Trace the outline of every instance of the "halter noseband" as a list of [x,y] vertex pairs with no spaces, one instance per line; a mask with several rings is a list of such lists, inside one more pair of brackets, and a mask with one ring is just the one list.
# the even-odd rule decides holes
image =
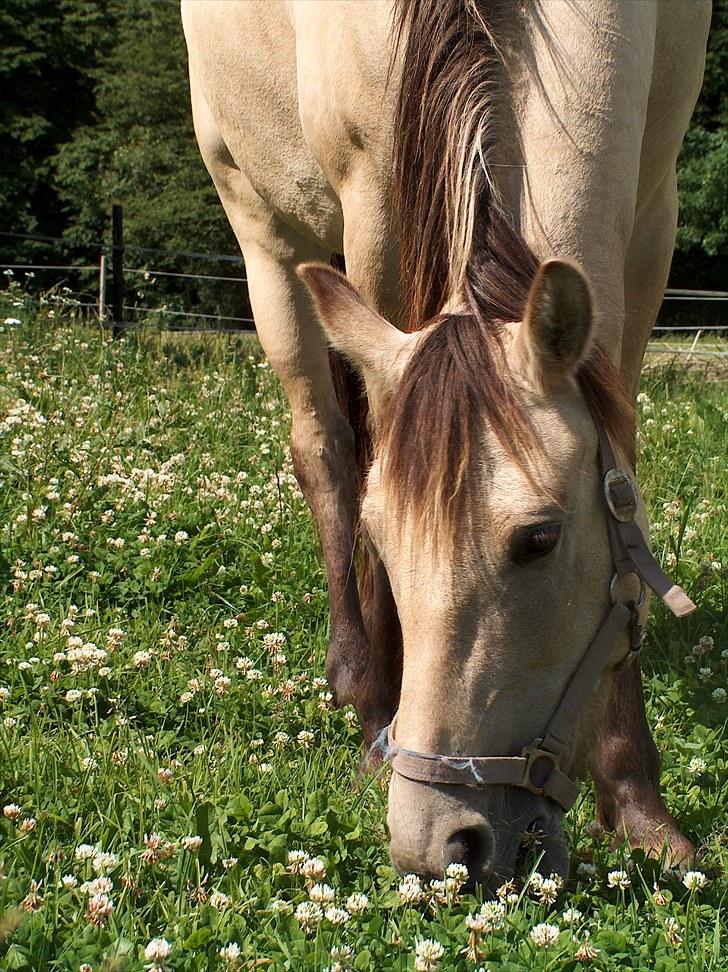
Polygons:
[[[515,786],[549,798],[565,810],[572,806],[578,794],[577,785],[560,766],[586,697],[594,690],[608,663],[618,638],[629,627],[630,650],[617,668],[640,651],[643,635],[639,612],[644,599],[646,585],[659,595],[675,616],[682,617],[696,610],[696,605],[661,569],[651,552],[635,520],[637,509],[637,492],[629,476],[618,468],[613,449],[603,428],[597,421],[599,470],[603,481],[609,543],[614,571],[609,589],[611,606],[570,679],[543,734],[524,747],[519,756],[492,757],[452,756],[419,752],[398,746],[394,737],[396,718],[384,729],[372,747],[382,749],[394,772],[411,780],[427,783],[474,786],[501,784]],[[617,589],[620,579],[631,574],[641,579],[639,599],[620,600]]]

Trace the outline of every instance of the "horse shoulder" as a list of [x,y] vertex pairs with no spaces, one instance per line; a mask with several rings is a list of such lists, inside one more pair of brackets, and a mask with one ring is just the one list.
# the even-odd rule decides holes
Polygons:
[[[303,134],[298,101],[296,30],[290,3],[250,1],[232,4],[222,0],[185,0],[182,9],[184,29],[189,55],[193,111],[196,132],[204,159],[229,214],[235,210],[241,220],[249,208],[265,209],[294,231],[331,249],[337,249],[343,231],[339,201]],[[233,186],[241,181],[233,176],[233,170],[238,170],[255,195],[237,198]]]

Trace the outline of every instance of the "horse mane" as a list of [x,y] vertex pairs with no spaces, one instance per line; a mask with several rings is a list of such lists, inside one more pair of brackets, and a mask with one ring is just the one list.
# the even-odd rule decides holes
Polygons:
[[[509,0],[395,0],[395,56],[400,56],[402,79],[396,107],[393,154],[393,204],[400,245],[400,292],[407,330],[427,330],[406,370],[375,444],[383,460],[383,472],[394,501],[414,512],[419,525],[448,531],[484,422],[493,430],[507,454],[526,469],[540,446],[523,409],[507,362],[503,340],[503,324],[523,319],[527,296],[539,262],[503,210],[491,174],[494,133],[508,95],[493,23],[503,32],[506,14],[518,8]],[[633,410],[618,373],[597,343],[576,376],[589,409],[632,462],[634,445]],[[361,449],[359,461],[370,462],[371,448]]]

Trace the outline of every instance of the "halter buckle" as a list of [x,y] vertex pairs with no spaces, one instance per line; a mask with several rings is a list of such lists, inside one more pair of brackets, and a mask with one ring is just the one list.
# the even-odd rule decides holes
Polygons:
[[[526,759],[522,781],[517,785],[537,795],[545,795],[544,787],[550,777],[552,769],[557,769],[560,758],[557,754],[541,748],[542,738],[537,738],[530,744],[522,749],[521,756]],[[551,764],[551,768],[542,778],[542,785],[537,784],[530,778],[534,767],[543,758]]]
[[626,473],[617,469],[611,469],[605,474],[603,483],[605,500],[612,515],[620,522],[628,522],[634,519],[638,505],[638,496],[637,491],[632,481]]

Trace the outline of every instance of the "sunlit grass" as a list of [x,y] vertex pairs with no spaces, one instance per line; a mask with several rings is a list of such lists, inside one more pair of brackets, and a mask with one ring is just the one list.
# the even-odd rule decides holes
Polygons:
[[[286,404],[253,339],[140,333],[114,343],[93,328],[70,324],[62,298],[40,307],[11,287],[0,314],[0,564],[3,633],[0,651],[0,804],[7,809],[0,819],[0,969],[42,970],[171,968],[175,972],[220,968],[405,970],[414,968],[471,969],[725,969],[721,927],[725,898],[728,793],[726,671],[728,667],[726,498],[728,442],[728,398],[724,385],[676,366],[648,373],[643,386],[639,474],[654,523],[654,549],[701,605],[699,614],[679,623],[657,606],[645,654],[647,708],[663,759],[663,785],[670,807],[701,850],[707,886],[690,892],[675,875],[617,850],[591,826],[595,808],[587,790],[567,820],[574,866],[566,888],[516,888],[502,915],[470,919],[480,903],[449,888],[401,887],[386,853],[385,780],[358,777],[360,735],[350,710],[333,711],[322,674],[327,632],[325,581],[313,532],[289,462]],[[326,872],[292,873],[288,853],[299,849],[322,862]],[[622,870],[628,887],[610,886],[606,875]],[[365,908],[357,912],[355,891],[368,896]]]

